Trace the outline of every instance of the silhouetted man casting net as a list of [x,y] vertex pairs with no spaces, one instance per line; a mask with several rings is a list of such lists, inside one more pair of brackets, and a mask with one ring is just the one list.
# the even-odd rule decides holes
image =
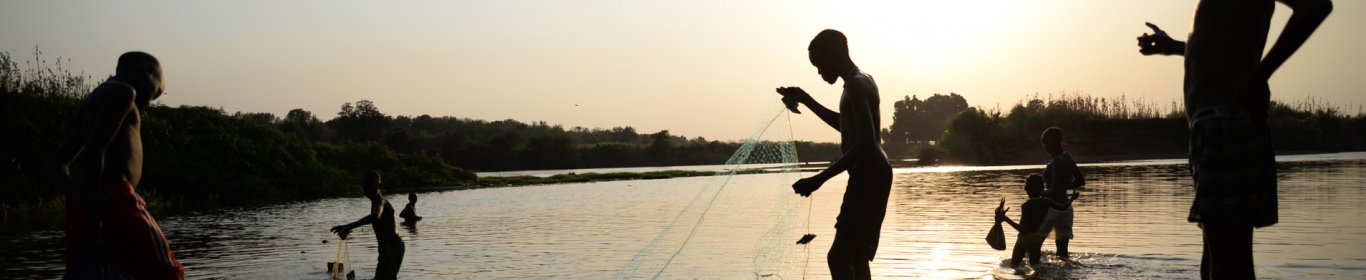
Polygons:
[[828,29],[817,34],[808,47],[809,59],[824,81],[833,85],[839,78],[845,81],[838,112],[832,111],[813,100],[805,91],[796,87],[783,87],[777,89],[790,110],[798,113],[797,104],[803,104],[830,126],[841,133],[842,156],[823,171],[811,177],[802,179],[793,184],[794,192],[807,197],[833,176],[848,170],[849,180],[836,225],[836,235],[827,257],[833,279],[871,279],[869,265],[876,252],[881,226],[885,216],[892,176],[890,164],[880,144],[880,119],[878,90],[873,78],[860,71],[850,58],[846,38],[840,31]]

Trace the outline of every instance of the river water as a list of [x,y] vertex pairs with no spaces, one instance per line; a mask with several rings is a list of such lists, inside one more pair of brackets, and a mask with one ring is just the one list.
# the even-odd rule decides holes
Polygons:
[[[418,213],[426,218],[413,226],[399,226],[407,249],[400,277],[411,279],[517,278],[598,279],[612,277],[646,247],[716,176],[643,181],[621,181],[420,193]],[[1089,183],[1076,204],[1076,238],[1070,243],[1076,263],[1067,266],[1052,258],[1036,269],[1035,277],[1068,279],[1197,278],[1201,231],[1184,219],[1194,194],[1188,172],[1181,160],[1156,160],[1082,165]],[[880,278],[989,279],[1006,276],[998,268],[1010,252],[993,250],[982,240],[992,223],[992,209],[1001,197],[1017,208],[1024,198],[1022,179],[1043,166],[1006,166],[998,167],[940,167],[897,169],[877,261],[872,262],[872,273]],[[336,259],[339,246],[327,228],[364,216],[369,202],[358,196],[187,214],[160,219],[167,236],[191,279],[326,279],[325,263]],[[1285,156],[1278,158],[1281,223],[1255,231],[1255,256],[1260,279],[1366,279],[1366,171],[1366,153]],[[681,251],[666,278],[737,279],[755,278],[754,244],[770,223],[752,216],[792,205],[756,203],[784,191],[786,182],[772,183],[774,174],[741,175],[719,194],[688,248]],[[0,242],[0,279],[48,279],[61,277],[61,232],[56,229],[6,235]],[[828,278],[823,255],[834,235],[832,227],[846,178],[842,175],[829,181],[810,201],[809,230],[818,236],[797,259],[809,262],[806,271],[782,278]],[[376,257],[375,237],[366,226],[348,244],[350,264],[361,278],[370,278]],[[406,195],[389,195],[396,208],[406,203]],[[807,210],[801,208],[798,227],[806,232]],[[1046,255],[1052,252],[1051,240],[1044,245]],[[1007,238],[1013,247],[1014,234],[1007,230]]]

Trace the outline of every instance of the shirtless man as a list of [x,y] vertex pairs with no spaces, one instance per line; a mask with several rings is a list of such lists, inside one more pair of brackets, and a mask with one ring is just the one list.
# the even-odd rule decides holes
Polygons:
[[[1333,9],[1330,0],[1201,0],[1197,7],[1192,30],[1187,42],[1176,41],[1155,25],[1148,23],[1155,33],[1137,37],[1142,55],[1185,55],[1185,105],[1191,132],[1189,163],[1195,182],[1196,196],[1188,215],[1188,221],[1197,223],[1204,233],[1204,246],[1201,267],[1201,279],[1255,279],[1252,251],[1252,228],[1269,226],[1278,222],[1275,160],[1266,119],[1270,96],[1267,80],[1313,33]],[[1293,8],[1293,13],[1272,48],[1263,55],[1276,1]]]
[[834,84],[839,78],[844,80],[843,91],[839,107],[841,113],[830,110],[815,101],[802,89],[795,87],[783,87],[777,89],[790,110],[797,112],[797,104],[804,104],[827,124],[841,133],[842,156],[823,171],[811,177],[802,179],[793,184],[794,192],[807,197],[833,176],[845,171],[849,171],[849,179],[836,225],[836,235],[827,257],[832,279],[871,279],[869,263],[874,257],[890,191],[892,170],[880,142],[880,118],[878,89],[872,77],[860,71],[849,57],[846,37],[839,31],[828,29],[819,33],[811,42],[808,48],[809,59],[827,83]]
[[[184,279],[184,268],[176,259],[158,224],[147,211],[144,200],[134,192],[142,174],[142,148],[140,136],[140,112],[163,93],[162,70],[156,58],[144,52],[128,52],[119,57],[115,75],[94,89],[77,108],[74,129],[50,160],[47,169],[57,186],[67,196],[65,253],[67,261],[65,279],[78,279],[131,277],[138,279]],[[74,179],[71,170],[73,165],[78,172]]]
[[378,242],[378,259],[374,279],[396,279],[399,271],[406,248],[396,231],[394,209],[381,192],[382,180],[379,172],[371,170],[364,173],[362,185],[363,195],[370,200],[371,205],[369,214],[354,222],[333,227],[330,231],[337,234],[341,239],[347,239],[351,231],[358,227],[370,224]]

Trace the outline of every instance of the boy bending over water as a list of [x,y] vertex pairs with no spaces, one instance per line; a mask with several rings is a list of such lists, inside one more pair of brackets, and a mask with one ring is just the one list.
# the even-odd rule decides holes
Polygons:
[[846,189],[836,224],[836,234],[827,258],[832,279],[871,279],[869,262],[875,257],[892,181],[892,169],[882,148],[879,131],[880,119],[878,90],[873,78],[862,72],[850,59],[846,36],[838,31],[827,29],[817,34],[808,47],[809,59],[825,82],[832,84],[840,79],[844,81],[838,112],[826,108],[798,87],[785,87],[777,89],[790,109],[796,112],[797,104],[803,104],[823,121],[841,134],[841,157],[821,172],[811,177],[802,179],[793,184],[794,192],[808,197],[830,178],[847,171],[849,175]]
[[332,227],[331,231],[337,234],[341,239],[346,239],[353,229],[367,224],[371,224],[378,242],[379,257],[374,279],[396,279],[404,255],[405,247],[396,230],[393,206],[382,196],[380,189],[382,185],[380,174],[374,170],[365,172],[362,188],[364,194],[371,202],[371,213],[353,223]]

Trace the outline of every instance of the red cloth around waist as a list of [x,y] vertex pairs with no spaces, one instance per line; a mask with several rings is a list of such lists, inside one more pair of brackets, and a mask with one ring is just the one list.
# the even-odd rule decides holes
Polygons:
[[[65,253],[68,264],[83,250],[101,250],[103,255],[136,279],[184,279],[184,267],[176,259],[158,224],[147,211],[144,200],[135,193],[133,184],[125,181],[106,181],[100,189],[104,197],[108,202],[108,208],[101,214],[105,217],[100,225],[89,222],[79,201],[71,197],[66,198],[66,243]],[[92,234],[96,234],[103,239],[102,248],[82,247],[83,240]],[[78,181],[77,190],[85,190]]]

